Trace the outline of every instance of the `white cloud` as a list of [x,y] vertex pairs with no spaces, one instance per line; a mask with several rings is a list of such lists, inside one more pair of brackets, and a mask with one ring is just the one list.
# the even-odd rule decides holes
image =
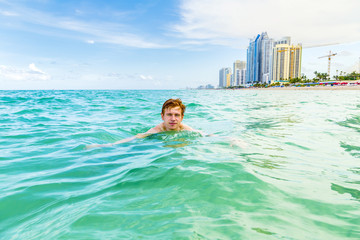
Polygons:
[[31,73],[45,75],[47,74],[41,70],[40,69],[36,67],[34,63],[30,63],[32,64],[29,64],[29,68],[31,71]]
[[50,75],[48,74],[36,67],[34,63],[30,63],[32,64],[29,64],[28,69],[24,69],[12,67],[8,66],[0,65],[0,80],[4,80],[6,81],[10,80],[21,81],[45,81],[50,79]]
[[106,78],[110,78],[127,81],[132,80],[138,81],[145,80],[154,80],[153,76],[149,75],[141,74],[134,74],[116,73],[110,73],[105,75]]
[[4,11],[0,11],[0,15],[7,16],[7,17],[11,17],[18,16],[18,14],[14,12]]
[[[11,6],[18,12],[13,14],[7,11],[0,12],[0,14],[8,16],[17,16],[18,18],[23,24],[22,28],[27,31],[33,31],[42,34],[55,35],[59,36],[60,35],[81,40],[91,44],[96,41],[97,42],[108,43],[133,47],[138,48],[165,48],[170,47],[166,44],[160,43],[141,36],[137,34],[131,33],[131,27],[120,23],[116,23],[109,21],[84,21],[80,20],[75,17],[65,16],[56,16],[49,13],[21,6],[21,5],[12,4]],[[41,26],[37,28],[25,26],[28,24]],[[63,31],[54,32],[54,29],[60,30],[71,31],[71,34]],[[77,15],[80,11],[76,11]],[[50,28],[50,30],[46,30],[46,28]],[[92,39],[90,40],[84,40],[86,39]]]
[[224,39],[248,39],[266,30],[271,38],[280,38],[284,36],[291,36],[294,41],[306,44],[320,44],[338,42],[342,43],[356,41],[360,38],[360,14],[357,13],[360,6],[360,0],[346,0],[342,1],[334,0],[223,0],[183,0],[180,8],[182,20],[179,24],[171,26],[173,30],[188,39],[194,39],[206,41]]
[[166,83],[169,83],[169,77],[164,76],[156,77],[149,75],[133,73],[118,73],[112,72],[114,73],[109,73],[104,75],[100,75],[94,80],[94,84],[98,83],[104,84],[111,89],[156,89],[164,87],[167,87]]
[[169,47],[168,45],[155,43],[150,40],[146,40],[142,37],[135,34],[129,33],[126,32],[126,26],[119,24],[110,23],[106,22],[94,22],[90,23],[77,20],[73,19],[72,20],[55,18],[51,16],[45,16],[44,19],[48,19],[52,21],[45,21],[42,19],[37,23],[39,24],[55,28],[59,28],[65,30],[75,31],[79,34],[83,34],[95,39],[88,41],[88,43],[99,42],[121,45],[138,48],[165,48]]
[[142,75],[138,76],[143,80],[153,80],[153,77],[149,75],[149,76]]
[[354,54],[352,52],[348,51],[342,51],[337,54],[339,56],[348,57],[346,56],[351,56]]

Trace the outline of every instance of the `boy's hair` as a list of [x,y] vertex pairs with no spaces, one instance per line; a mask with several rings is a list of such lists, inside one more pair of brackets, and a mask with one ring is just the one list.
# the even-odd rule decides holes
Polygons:
[[162,114],[165,114],[165,110],[168,108],[172,108],[179,107],[181,108],[182,116],[184,116],[185,111],[186,107],[182,102],[180,98],[176,99],[169,99],[166,101],[164,103],[162,107]]

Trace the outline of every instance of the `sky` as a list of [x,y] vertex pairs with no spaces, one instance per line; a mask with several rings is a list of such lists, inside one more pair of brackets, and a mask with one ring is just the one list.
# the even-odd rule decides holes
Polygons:
[[219,70],[224,67],[231,67],[235,60],[246,61],[246,50],[251,39],[262,32],[267,32],[270,38],[276,40],[289,35],[293,44],[301,43],[303,47],[302,72],[309,78],[314,77],[314,71],[327,73],[328,59],[319,57],[327,55],[331,51],[338,54],[331,60],[331,76],[341,72],[360,71],[360,0],[185,0],[76,0],[0,0],[0,90],[35,89],[180,89],[209,84],[218,86]]

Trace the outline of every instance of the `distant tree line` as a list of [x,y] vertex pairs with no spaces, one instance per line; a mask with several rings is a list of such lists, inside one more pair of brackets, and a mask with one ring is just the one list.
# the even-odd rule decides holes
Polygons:
[[347,74],[346,72],[340,71],[340,74],[338,75],[333,76],[334,78],[334,79],[342,81],[345,80],[356,80],[360,79],[360,73],[356,73],[355,71],[352,72]]

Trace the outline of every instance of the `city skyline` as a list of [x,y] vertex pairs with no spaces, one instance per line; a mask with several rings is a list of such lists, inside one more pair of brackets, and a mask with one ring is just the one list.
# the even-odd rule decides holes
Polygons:
[[[270,85],[268,84],[289,80],[293,78],[302,78],[301,71],[302,44],[298,43],[297,45],[291,44],[291,37],[287,36],[277,40],[270,38],[267,32],[263,32],[250,40],[247,50],[246,61],[235,60],[233,64],[232,74],[229,77],[227,74],[231,73],[231,68],[222,68],[219,72],[219,88],[239,86],[245,87],[257,84],[261,84]],[[230,77],[232,81],[224,81],[225,75],[228,79]],[[226,69],[228,73],[225,74]]]
[[289,0],[285,6],[280,0],[267,1],[227,0],[202,0],[138,1],[134,2],[118,1],[66,1],[52,0],[16,1],[0,0],[0,29],[2,33],[0,40],[0,89],[176,89],[209,84],[218,86],[218,70],[224,66],[231,66],[235,60],[246,61],[246,49],[251,38],[258,33],[268,32],[272,39],[279,39],[284,36],[292,36],[292,42],[303,44],[302,72],[311,79],[314,71],[327,72],[327,60],[317,58],[327,54],[330,50],[338,55],[332,60],[332,76],[336,70],[350,72],[359,68],[360,46],[360,18],[357,13],[360,1],[349,0],[345,3],[321,0],[314,2],[309,0],[299,1]]

